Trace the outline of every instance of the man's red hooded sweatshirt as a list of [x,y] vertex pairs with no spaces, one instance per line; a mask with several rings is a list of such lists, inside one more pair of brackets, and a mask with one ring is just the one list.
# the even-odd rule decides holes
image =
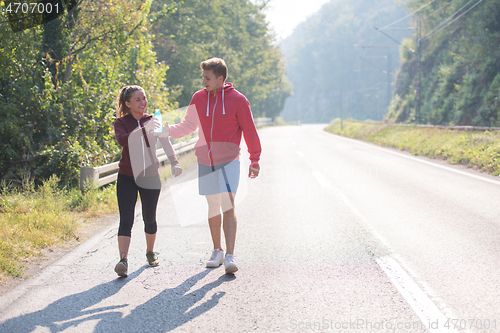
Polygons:
[[241,138],[243,133],[252,164],[259,161],[261,152],[261,145],[254,122],[249,103],[245,96],[236,90],[231,83],[225,83],[223,87],[211,93],[205,89],[198,91],[193,95],[184,120],[179,124],[170,126],[170,136],[174,138],[180,138],[193,132],[197,129],[199,130],[199,139],[195,146],[196,155],[200,164],[208,166],[218,165],[239,159]]

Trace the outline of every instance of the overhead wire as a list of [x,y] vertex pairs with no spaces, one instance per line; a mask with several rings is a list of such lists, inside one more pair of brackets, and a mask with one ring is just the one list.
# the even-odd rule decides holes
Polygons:
[[444,29],[459,19],[466,14],[484,0],[480,0],[464,12],[454,19],[447,24],[445,26],[444,24],[451,19],[461,11],[467,6],[474,0],[471,0],[468,2],[458,10],[449,17],[443,21],[436,27],[432,30],[423,36],[422,39],[426,39],[427,38],[431,35],[436,32],[438,32]]
[[398,20],[392,23],[381,28],[377,29],[379,31],[387,28],[395,24],[400,22],[409,17],[415,14],[426,7],[435,2],[437,0],[433,0],[428,3],[420,7],[420,8],[413,12]]
[[451,4],[452,2],[451,0],[450,2],[439,8],[433,11],[426,16],[422,18],[422,20],[426,20],[429,17],[435,13],[440,11]]
[[[387,37],[406,48],[411,52],[415,54],[415,50],[409,48],[404,45],[398,41],[381,30],[382,30],[386,29],[395,24],[400,22],[405,19],[415,14],[421,10],[432,4],[432,3],[436,1],[437,0],[433,0],[428,3],[422,6],[415,11],[396,21],[381,28],[378,28],[374,27],[376,31],[377,31],[383,34]],[[439,10],[440,10],[450,4],[446,4],[446,5],[438,9]]]
[[363,57],[359,57],[363,60],[377,69],[385,74],[389,75],[390,73],[387,72],[387,71],[380,68],[378,66],[367,60]]

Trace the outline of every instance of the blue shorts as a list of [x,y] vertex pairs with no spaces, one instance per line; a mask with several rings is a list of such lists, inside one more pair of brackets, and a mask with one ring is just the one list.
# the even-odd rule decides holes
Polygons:
[[240,170],[240,160],[237,160],[214,166],[206,166],[198,163],[199,195],[211,195],[226,192],[236,193],[239,184]]

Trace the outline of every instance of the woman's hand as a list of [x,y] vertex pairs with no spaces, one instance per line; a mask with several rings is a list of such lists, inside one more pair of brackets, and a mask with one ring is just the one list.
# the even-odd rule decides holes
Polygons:
[[161,127],[161,125],[158,120],[159,119],[153,118],[152,119],[145,123],[144,126],[145,129],[148,133],[153,131],[156,129]]

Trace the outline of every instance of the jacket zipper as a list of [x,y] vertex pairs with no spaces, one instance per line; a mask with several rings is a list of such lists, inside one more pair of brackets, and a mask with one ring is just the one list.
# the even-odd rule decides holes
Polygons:
[[217,103],[218,100],[216,92],[215,93],[215,99],[216,97],[215,103],[213,108],[212,117],[211,133],[210,148],[208,152],[208,157],[212,165],[214,162],[210,156],[211,150],[212,150],[213,138],[213,129],[215,114],[215,110]]

